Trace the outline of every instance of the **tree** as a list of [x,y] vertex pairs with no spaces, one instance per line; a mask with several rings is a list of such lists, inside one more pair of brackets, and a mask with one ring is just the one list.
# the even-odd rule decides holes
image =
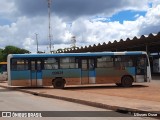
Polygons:
[[3,61],[3,49],[0,49],[0,61]]
[[30,53],[30,51],[23,49],[13,46],[6,46],[4,50],[2,49],[0,49],[0,61],[7,61],[7,58],[8,54],[21,54]]

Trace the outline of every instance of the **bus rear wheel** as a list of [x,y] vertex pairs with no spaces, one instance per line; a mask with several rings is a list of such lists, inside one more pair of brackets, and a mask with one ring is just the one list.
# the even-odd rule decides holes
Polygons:
[[124,76],[123,78],[122,76],[121,85],[124,87],[131,87],[133,82],[133,78],[129,76]]
[[56,78],[53,82],[54,83],[52,83],[54,88],[57,89],[63,89],[65,84],[65,83],[64,79],[60,78]]

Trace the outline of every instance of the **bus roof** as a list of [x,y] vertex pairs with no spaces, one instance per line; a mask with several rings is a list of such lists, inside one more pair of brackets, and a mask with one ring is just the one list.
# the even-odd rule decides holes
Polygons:
[[110,56],[119,55],[139,55],[146,54],[146,52],[140,51],[135,51],[131,52],[94,52],[78,53],[63,53],[47,54],[11,54],[7,56],[10,58],[31,58],[32,56],[32,58],[36,57],[34,58],[39,57],[39,58],[42,57],[73,57],[71,56],[76,57],[86,57],[99,56],[112,55]]

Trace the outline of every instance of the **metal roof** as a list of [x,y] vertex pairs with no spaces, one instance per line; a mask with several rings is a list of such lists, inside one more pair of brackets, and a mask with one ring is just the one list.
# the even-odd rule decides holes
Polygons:
[[91,46],[92,45],[81,47],[76,48],[72,49],[69,49],[64,51],[60,51],[58,52],[71,53],[88,52],[93,52],[110,51],[146,51],[150,53],[159,52],[160,52],[160,32],[155,35],[153,34],[152,33],[147,36],[143,35],[139,38],[136,37],[136,36],[132,39],[128,38],[125,40],[122,39],[117,42],[117,40],[113,41],[115,42],[111,42],[105,43],[105,42],[102,44],[95,45],[95,44]]

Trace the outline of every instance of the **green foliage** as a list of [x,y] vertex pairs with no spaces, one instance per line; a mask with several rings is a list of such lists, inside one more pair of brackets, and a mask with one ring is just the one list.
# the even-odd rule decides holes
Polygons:
[[13,46],[6,46],[4,50],[2,49],[0,49],[0,61],[7,61],[7,58],[8,54],[18,54],[31,53],[27,50],[23,49]]
[[3,49],[0,49],[0,61],[3,61]]

